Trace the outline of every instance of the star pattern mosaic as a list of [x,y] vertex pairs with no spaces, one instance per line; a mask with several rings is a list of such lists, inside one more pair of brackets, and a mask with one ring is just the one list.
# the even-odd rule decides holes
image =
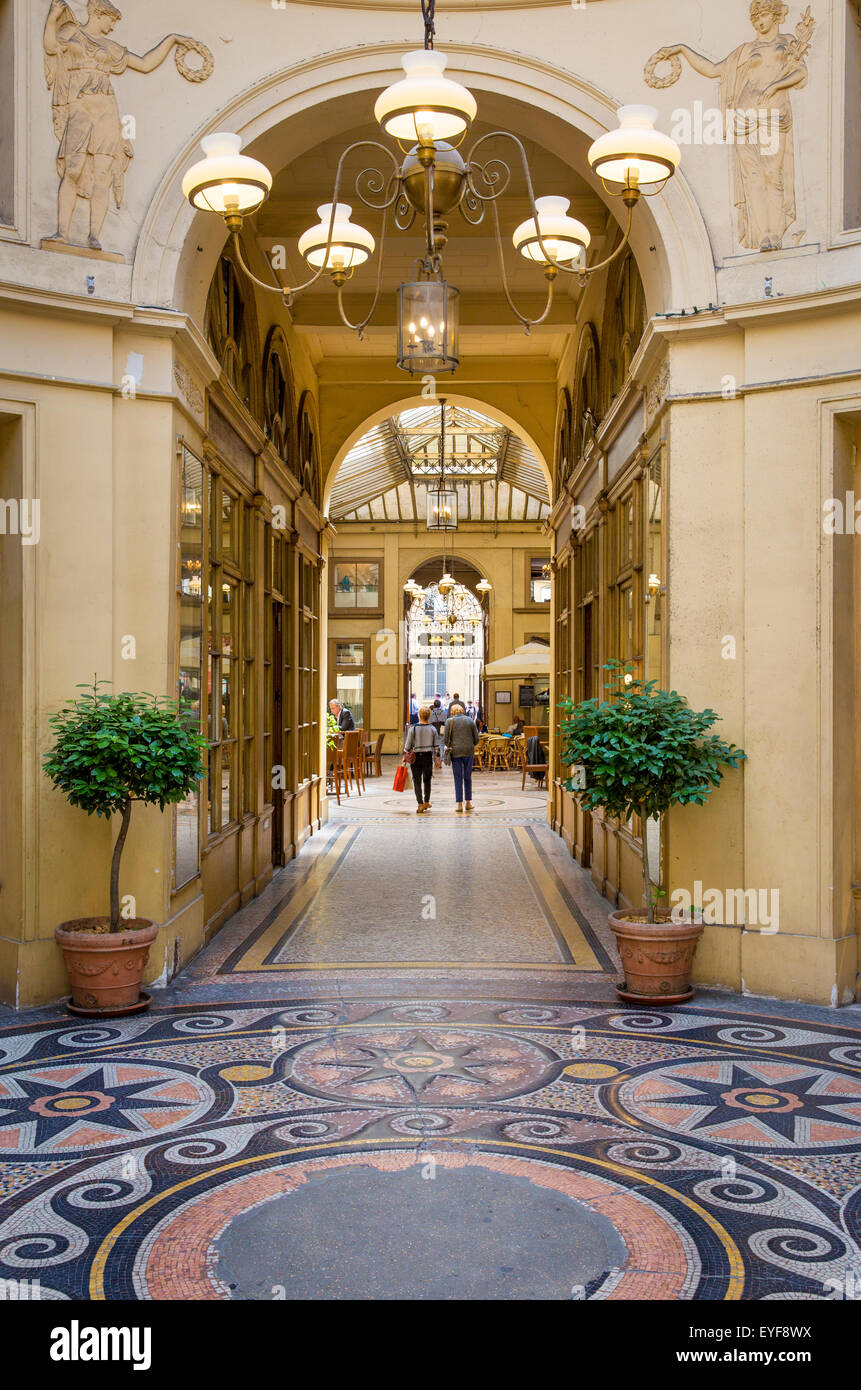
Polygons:
[[75,1027],[66,1018],[0,1030],[0,1279],[39,1279],[47,1297],[100,1299],[231,1298],[231,1285],[218,1273],[217,1240],[241,1214],[301,1188],[316,1176],[361,1167],[364,1172],[403,1172],[431,1157],[444,1168],[503,1174],[608,1216],[624,1244],[626,1260],[590,1279],[586,1299],[826,1299],[861,1266],[861,1041],[824,1010],[821,1024],[724,1013],[694,1005],[661,1012],[576,1001],[433,997],[395,999],[361,997],[159,1007],[142,1017]]

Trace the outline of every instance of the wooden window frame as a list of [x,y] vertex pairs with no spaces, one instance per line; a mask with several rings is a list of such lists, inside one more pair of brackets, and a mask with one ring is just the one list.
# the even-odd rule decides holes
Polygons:
[[[385,574],[384,557],[378,556],[333,555],[328,566],[329,575],[328,584],[329,618],[336,619],[374,618],[384,616],[385,588]],[[335,607],[335,566],[351,564],[376,564],[379,568],[379,603],[376,608],[364,607]]]
[[530,550],[524,554],[524,609],[533,613],[545,613],[549,615],[552,610],[552,584],[550,595],[546,601],[542,602],[533,601],[531,585],[532,581],[532,561],[541,559],[542,564],[549,563],[551,556],[549,551],[545,556],[535,554]]

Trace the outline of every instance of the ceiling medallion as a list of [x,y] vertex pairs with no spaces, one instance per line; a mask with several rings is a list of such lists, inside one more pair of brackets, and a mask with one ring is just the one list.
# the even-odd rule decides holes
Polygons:
[[[425,249],[415,264],[413,279],[398,288],[398,365],[410,374],[423,376],[455,371],[458,365],[459,291],[443,277],[443,255],[448,242],[449,216],[456,211],[473,226],[490,214],[498,252],[499,278],[509,309],[527,333],[550,314],[555,281],[560,273],[575,275],[581,284],[620,255],[629,241],[634,209],[643,194],[659,194],[678,166],[681,151],[671,138],[655,129],[657,109],[639,105],[619,107],[619,127],[600,136],[588,150],[588,161],[609,195],[620,197],[628,212],[622,241],[610,257],[590,266],[585,263],[591,233],[568,213],[569,199],[556,194],[536,197],[524,145],[515,133],[498,129],[478,138],[464,156],[459,149],[477,113],[477,102],[467,88],[446,75],[446,56],[434,48],[434,0],[422,0],[425,48],[403,55],[404,76],[380,93],[373,111],[382,131],[397,143],[398,151],[375,140],[357,141],[340,155],[331,201],[318,206],[319,223],[301,235],[297,247],[312,273],[304,283],[290,287],[267,284],[252,274],[243,257],[239,234],[245,217],[257,211],[272,191],[272,173],[258,161],[242,154],[240,137],[223,131],[203,140],[204,157],[185,174],[182,191],[195,208],[221,215],[232,235],[237,260],[254,284],[283,296],[286,305],[327,273],[335,287],[342,322],[361,338],[380,300],[387,224],[406,232],[420,218]],[[541,267],[548,287],[543,313],[531,319],[514,304],[506,274],[498,206],[511,181],[511,166],[491,148],[493,142],[509,141],[523,173],[532,215],[517,227],[511,240],[522,257]],[[384,168],[366,167],[354,180],[355,193],[364,206],[383,214],[379,246],[371,232],[352,220],[352,205],[341,200],[344,163],[355,152],[371,148],[384,156]],[[369,313],[354,324],[344,310],[343,285],[377,252],[376,290]]]

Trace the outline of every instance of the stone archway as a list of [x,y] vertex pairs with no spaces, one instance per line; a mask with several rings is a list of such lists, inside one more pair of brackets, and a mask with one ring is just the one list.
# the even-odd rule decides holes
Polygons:
[[[343,442],[332,451],[326,450],[331,462],[325,473],[323,493],[323,511],[327,512],[332,490],[342,463],[352,448],[374,425],[395,414],[414,408],[427,407],[429,399],[417,394],[414,386],[405,380],[403,397],[394,395],[390,402],[365,415],[343,437],[343,426],[338,430]],[[439,393],[448,403],[476,410],[493,418],[519,436],[530,449],[541,467],[548,489],[548,496],[552,498],[552,476],[548,458],[523,420],[501,409],[492,398],[498,392],[488,391],[489,399],[441,389]],[[536,434],[546,433],[539,418],[529,421]],[[327,431],[325,442],[329,443],[331,436]],[[526,413],[520,408],[518,415]]]

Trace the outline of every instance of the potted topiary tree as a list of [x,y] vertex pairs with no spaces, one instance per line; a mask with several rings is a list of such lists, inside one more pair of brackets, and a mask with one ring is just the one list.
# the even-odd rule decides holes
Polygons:
[[175,701],[137,693],[106,694],[98,688],[106,681],[78,688],[87,691],[49,719],[55,741],[43,764],[46,775],[71,804],[107,820],[117,813],[121,818],[110,870],[110,916],[68,920],[56,929],[55,937],[63,952],[72,989],[71,1012],[104,1015],[143,1010],[150,1000],[140,994],[143,971],[159,927],[146,919],[121,917],[119,882],[121,861],[134,801],[164,807],[182,800],[197,786],[204,772],[201,753],[207,744],[196,730],[197,715]]
[[655,908],[660,889],[651,882],[645,825],[677,804],[704,804],[713,788],[720,784],[726,767],[735,768],[747,757],[742,750],[707,732],[719,717],[711,708],[696,713],[678,692],[657,689],[657,681],[639,682],[616,661],[604,667],[610,673],[608,699],[601,701],[590,699],[576,705],[570,699],[562,703],[565,714],[560,725],[562,760],[579,768],[580,774],[563,782],[566,788],[577,792],[584,811],[602,807],[606,813],[624,822],[636,813],[643,827],[643,910],[613,911],[608,922],[616,937],[625,976],[619,996],[629,1001],[662,1004],[682,1002],[692,997],[690,974],[696,946],[703,929],[702,921],[673,921],[669,912]]

